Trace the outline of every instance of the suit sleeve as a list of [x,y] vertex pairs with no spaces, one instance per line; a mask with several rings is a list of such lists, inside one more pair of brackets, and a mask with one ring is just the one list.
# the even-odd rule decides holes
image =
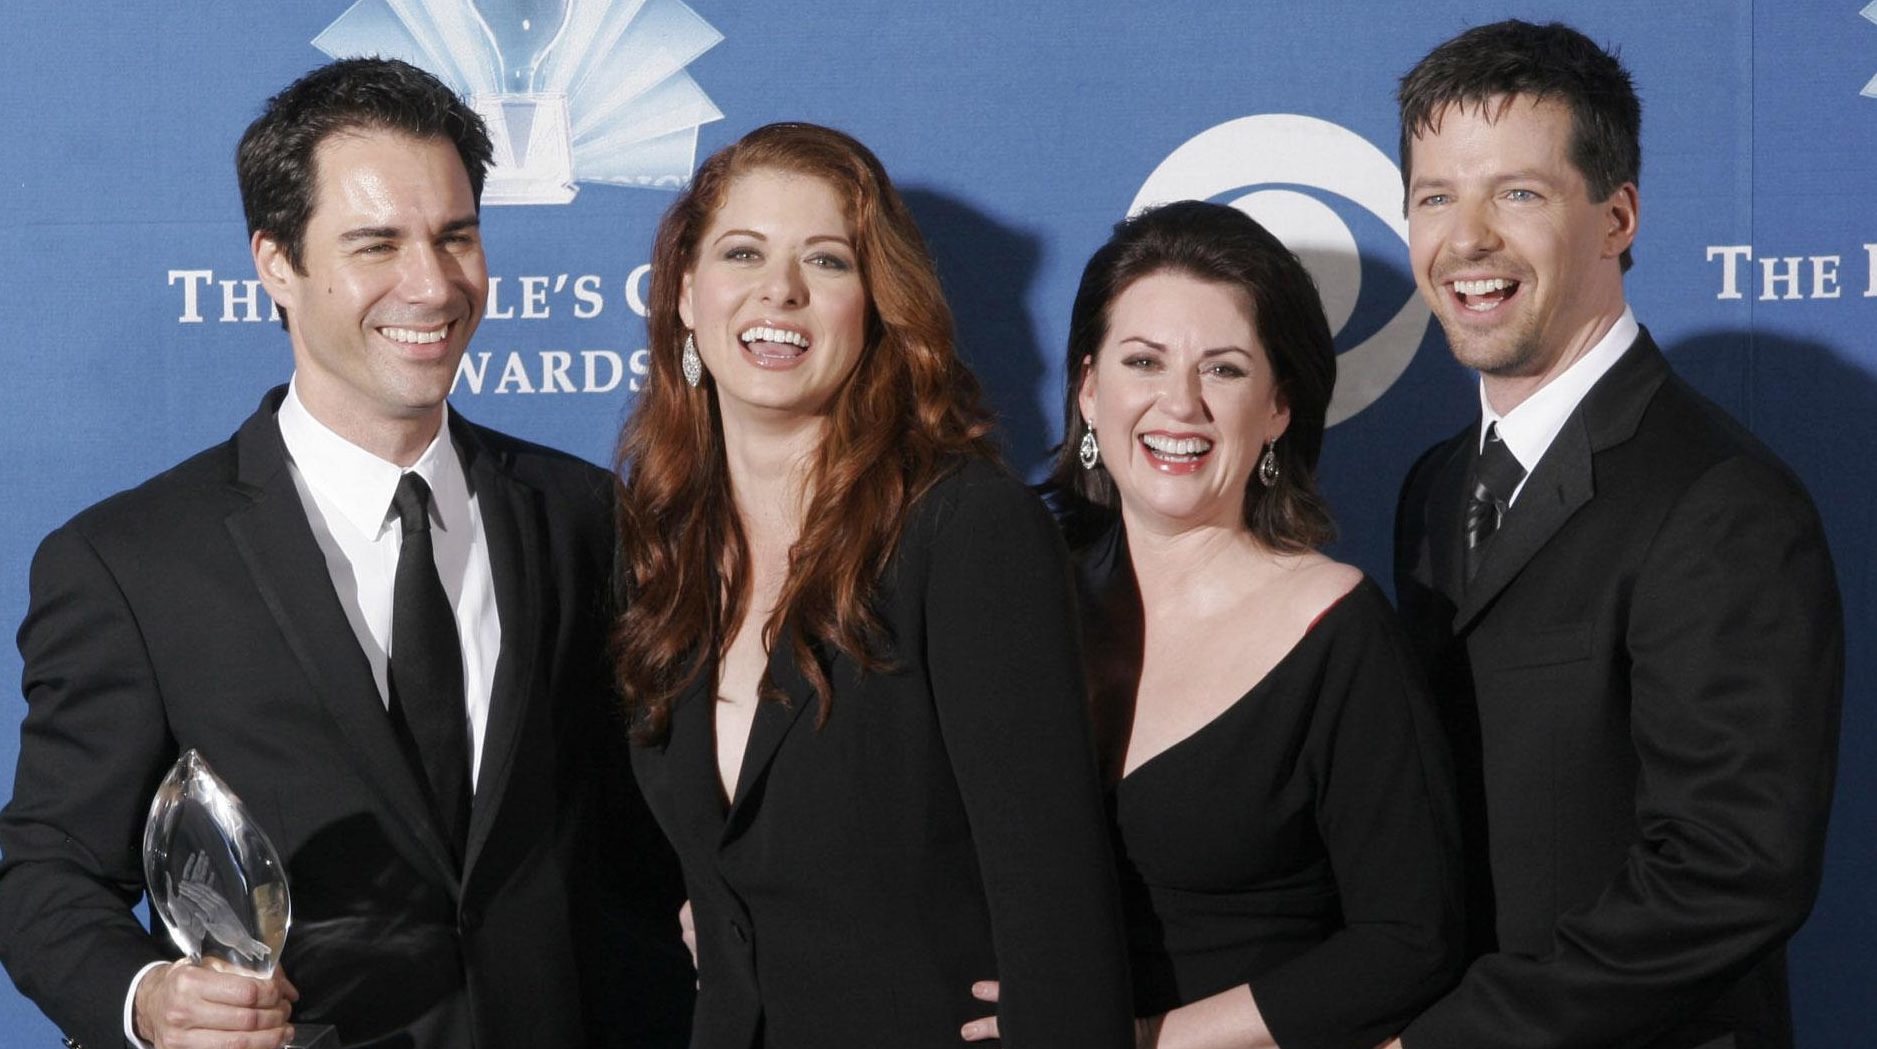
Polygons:
[[990,911],[997,968],[1002,990],[998,1011],[1003,1044],[1016,1049],[1094,1049],[1132,1045],[1131,1012],[1119,902],[1088,723],[1067,556],[1055,526],[1036,497],[1013,480],[1001,476],[990,483],[965,483],[952,512],[936,525],[926,584],[926,647],[941,730],[967,813]]
[[[1285,1049],[1372,1048],[1400,1031],[1418,1010],[1453,985],[1460,966],[1459,842],[1450,769],[1441,732],[1391,611],[1377,594],[1372,620],[1353,623],[1328,656],[1307,749],[1316,781],[1316,823],[1332,864],[1344,925],[1306,953],[1251,980],[1251,990],[1274,1040]],[[1343,600],[1364,600],[1359,592]]]
[[1641,838],[1596,901],[1559,917],[1551,950],[1540,956],[1492,953],[1475,962],[1458,989],[1422,1016],[1405,1034],[1409,1049],[1470,1046],[1632,1046],[1646,1043],[1723,991],[1792,935],[1808,915],[1817,890],[1834,772],[1843,676],[1843,623],[1832,567],[1816,512],[1794,482],[1768,465],[1739,457],[1719,463],[1690,486],[1656,535],[1634,582],[1624,643],[1630,663],[1631,738],[1639,764],[1635,817]]
[[592,522],[591,531],[604,538],[584,546],[585,556],[564,558],[579,566],[563,575],[564,583],[583,596],[574,641],[559,661],[571,679],[560,698],[567,712],[561,747],[571,767],[565,818],[569,819],[572,930],[586,1013],[588,1049],[677,1049],[688,1043],[697,976],[680,934],[677,914],[686,897],[676,857],[640,793],[633,776],[628,741],[629,728],[612,685],[607,636],[617,598],[612,582],[617,579],[610,513],[611,477],[596,471],[604,498],[577,498],[562,512],[567,521]]
[[137,623],[108,568],[84,537],[68,526],[46,538],[32,564],[29,610],[19,633],[27,714],[22,724],[14,792],[0,819],[0,957],[15,982],[67,1035],[91,1047],[122,1044],[124,998],[138,970],[169,955],[131,912],[143,891],[141,836],[151,795],[176,754]]

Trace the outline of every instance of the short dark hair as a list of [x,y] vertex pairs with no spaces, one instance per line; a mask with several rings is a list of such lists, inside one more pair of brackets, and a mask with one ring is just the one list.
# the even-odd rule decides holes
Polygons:
[[1072,544],[1091,539],[1119,510],[1118,494],[1105,466],[1082,469],[1076,447],[1087,425],[1077,396],[1088,367],[1092,367],[1106,338],[1113,304],[1132,284],[1154,273],[1172,272],[1242,290],[1251,305],[1254,330],[1272,366],[1279,396],[1291,412],[1288,427],[1274,448],[1280,472],[1274,486],[1247,483],[1243,519],[1253,535],[1272,549],[1291,552],[1317,548],[1334,538],[1334,525],[1314,479],[1337,370],[1333,340],[1315,283],[1296,255],[1253,219],[1233,207],[1199,201],[1182,201],[1145,210],[1117,224],[1109,241],[1093,255],[1086,266],[1072,310],[1065,368],[1064,435],[1047,487],[1053,492]]
[[237,175],[250,236],[262,232],[277,243],[296,271],[302,272],[305,230],[313,209],[317,176],[315,157],[318,146],[332,134],[355,130],[391,130],[421,139],[440,138],[453,144],[462,160],[477,206],[493,151],[483,120],[463,100],[430,73],[397,59],[349,57],[313,70],[268,100],[260,116],[245,130],[236,152]]
[[[1519,96],[1560,101],[1571,111],[1573,131],[1569,157],[1586,181],[1591,201],[1603,201],[1625,183],[1639,183],[1641,104],[1630,75],[1617,57],[1574,28],[1558,22],[1540,25],[1512,19],[1470,29],[1435,48],[1401,79],[1397,96],[1400,115],[1399,156],[1405,190],[1411,179],[1412,138],[1437,127],[1443,113],[1452,105],[1484,109],[1493,103],[1503,107]],[[1620,260],[1626,272],[1634,261],[1627,249]]]

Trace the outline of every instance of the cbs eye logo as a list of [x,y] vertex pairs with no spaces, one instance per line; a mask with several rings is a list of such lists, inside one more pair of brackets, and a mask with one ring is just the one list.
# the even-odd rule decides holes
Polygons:
[[1391,160],[1362,137],[1334,123],[1298,114],[1261,114],[1228,121],[1201,132],[1173,151],[1150,174],[1129,207],[1130,215],[1154,204],[1185,199],[1211,200],[1238,208],[1259,222],[1298,255],[1317,283],[1338,351],[1338,378],[1326,420],[1330,426],[1348,419],[1377,401],[1406,369],[1424,337],[1430,315],[1405,265],[1408,226],[1401,212],[1401,173]]

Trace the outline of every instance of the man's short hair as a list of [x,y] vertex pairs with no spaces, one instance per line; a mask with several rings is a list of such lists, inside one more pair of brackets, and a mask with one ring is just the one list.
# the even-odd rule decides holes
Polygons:
[[[1570,26],[1556,22],[1540,25],[1512,19],[1470,29],[1435,48],[1402,78],[1397,95],[1400,115],[1399,156],[1405,188],[1411,180],[1411,144],[1415,136],[1434,129],[1444,113],[1453,106],[1485,109],[1490,105],[1504,106],[1519,96],[1561,102],[1571,111],[1573,134],[1568,156],[1587,183],[1591,201],[1603,201],[1625,183],[1639,183],[1641,105],[1628,72],[1613,55]],[[1627,271],[1632,259],[1626,250],[1621,260]]]
[[305,230],[314,206],[317,177],[315,154],[320,143],[335,133],[363,130],[392,130],[420,139],[442,138],[454,145],[464,165],[477,206],[493,151],[483,120],[450,89],[426,71],[396,59],[352,58],[339,60],[308,73],[269,100],[242,137],[236,153],[237,175],[250,236],[262,232],[277,243],[296,271],[302,272]]

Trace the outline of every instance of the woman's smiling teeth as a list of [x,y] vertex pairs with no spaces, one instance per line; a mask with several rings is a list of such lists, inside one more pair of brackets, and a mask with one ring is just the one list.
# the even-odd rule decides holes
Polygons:
[[[757,326],[745,330],[739,337],[740,341],[754,353],[767,356],[778,355],[756,344],[764,344],[793,347],[800,351],[806,351],[810,345],[809,339],[803,334],[792,330],[762,326]],[[793,356],[797,354],[792,351],[784,351],[783,356]]]
[[395,342],[410,344],[430,344],[442,341],[449,335],[449,325],[440,329],[425,331],[394,327],[383,327],[378,330],[386,338]]
[[1155,458],[1175,462],[1194,462],[1212,449],[1212,442],[1203,438],[1193,437],[1175,437],[1154,433],[1141,435],[1140,440]]
[[1473,280],[1454,280],[1450,285],[1464,307],[1470,310],[1482,312],[1492,309],[1516,292],[1520,282],[1504,278],[1488,278]]

